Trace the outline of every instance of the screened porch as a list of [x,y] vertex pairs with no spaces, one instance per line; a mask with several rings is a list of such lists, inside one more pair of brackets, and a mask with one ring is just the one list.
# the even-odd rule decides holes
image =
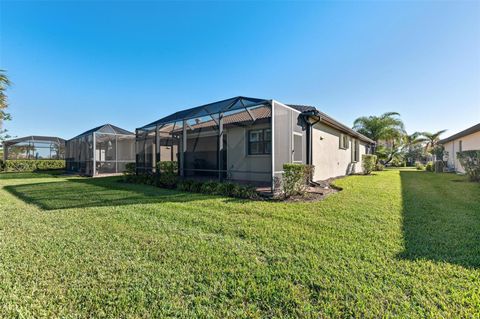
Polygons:
[[[181,178],[226,180],[260,186],[274,187],[276,179],[281,176],[283,163],[303,160],[302,145],[297,145],[297,155],[293,150],[294,132],[301,137],[303,133],[297,122],[297,116],[300,112],[280,103],[270,100],[240,97],[225,100],[204,105],[175,113],[136,130],[136,153],[137,173],[156,173],[157,162],[168,161],[178,162],[178,173]],[[300,137],[300,144],[305,141]]]

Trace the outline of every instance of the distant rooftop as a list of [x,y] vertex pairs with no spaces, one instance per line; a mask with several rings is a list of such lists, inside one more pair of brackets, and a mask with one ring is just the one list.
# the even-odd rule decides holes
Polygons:
[[73,139],[81,137],[87,135],[89,135],[95,132],[112,134],[129,135],[135,135],[135,133],[126,130],[111,124],[105,124],[100,126],[99,126],[86,131],[72,138]]

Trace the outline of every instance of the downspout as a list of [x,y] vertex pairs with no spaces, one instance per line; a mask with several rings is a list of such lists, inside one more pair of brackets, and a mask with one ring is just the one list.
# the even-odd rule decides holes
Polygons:
[[[305,127],[306,133],[306,165],[313,165],[313,145],[312,141],[313,135],[313,126],[321,121],[320,114],[315,110],[304,112],[300,114],[300,120],[303,125],[301,127]],[[314,122],[310,122],[309,119],[313,117],[318,118]],[[312,180],[308,181],[312,183]]]

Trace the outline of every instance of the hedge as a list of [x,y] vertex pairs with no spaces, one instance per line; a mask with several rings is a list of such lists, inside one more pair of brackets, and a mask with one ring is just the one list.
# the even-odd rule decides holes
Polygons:
[[12,172],[28,172],[40,170],[48,170],[65,169],[65,160],[7,160],[3,165],[5,171]]
[[124,181],[130,183],[144,184],[167,188],[176,188],[181,191],[188,192],[210,194],[250,199],[256,199],[260,197],[254,186],[250,185],[241,185],[235,183],[211,180],[204,181],[194,180],[182,180],[178,178],[178,163],[174,161],[158,162],[157,165],[157,169],[161,174],[150,173],[140,174],[135,174],[135,163],[131,163],[127,164],[124,174]]

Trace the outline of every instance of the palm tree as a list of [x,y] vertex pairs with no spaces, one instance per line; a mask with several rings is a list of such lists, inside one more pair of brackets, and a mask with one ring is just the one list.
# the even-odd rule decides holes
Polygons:
[[405,158],[408,164],[412,165],[418,155],[413,155],[412,157],[412,153],[414,153],[418,154],[419,148],[420,146],[420,150],[424,148],[420,145],[420,144],[426,141],[427,141],[427,139],[423,137],[421,132],[415,132],[411,134],[405,134],[403,137],[403,149],[405,153]]
[[[400,151],[399,147],[401,143],[402,138],[405,133],[404,125],[401,119],[399,118],[400,114],[396,112],[387,112],[379,116],[358,117],[354,122],[353,129],[375,141],[377,145],[381,146],[378,150],[379,151],[377,155],[384,160],[384,164],[388,164],[395,156]],[[384,145],[379,145],[379,141],[385,142]],[[377,154],[377,149],[376,147],[373,152]]]
[[433,152],[435,148],[439,145],[438,143],[440,140],[440,135],[446,132],[447,130],[445,129],[441,130],[434,133],[426,132],[422,132],[421,135],[424,136],[427,142],[425,146],[425,151],[430,152],[434,156]]
[[379,116],[367,116],[357,118],[354,122],[353,129],[362,134],[377,142],[381,140],[386,141],[395,139],[403,135],[405,131],[403,121],[399,118],[400,114],[396,112],[387,112]]
[[439,141],[440,141],[440,135],[446,132],[448,130],[444,129],[434,133],[426,132],[422,132],[421,135],[424,136],[427,142],[426,145],[426,150],[430,150],[437,146]]
[[405,149],[409,149],[412,148],[412,147],[424,142],[427,141],[427,138],[421,136],[424,135],[420,132],[415,132],[409,135],[409,134],[404,135],[403,140],[404,138],[404,147]]
[[8,106],[7,97],[5,92],[8,87],[11,83],[6,74],[4,70],[0,70],[0,129],[2,126],[2,124],[4,120],[6,120],[10,119],[10,115],[6,112],[6,110]]

